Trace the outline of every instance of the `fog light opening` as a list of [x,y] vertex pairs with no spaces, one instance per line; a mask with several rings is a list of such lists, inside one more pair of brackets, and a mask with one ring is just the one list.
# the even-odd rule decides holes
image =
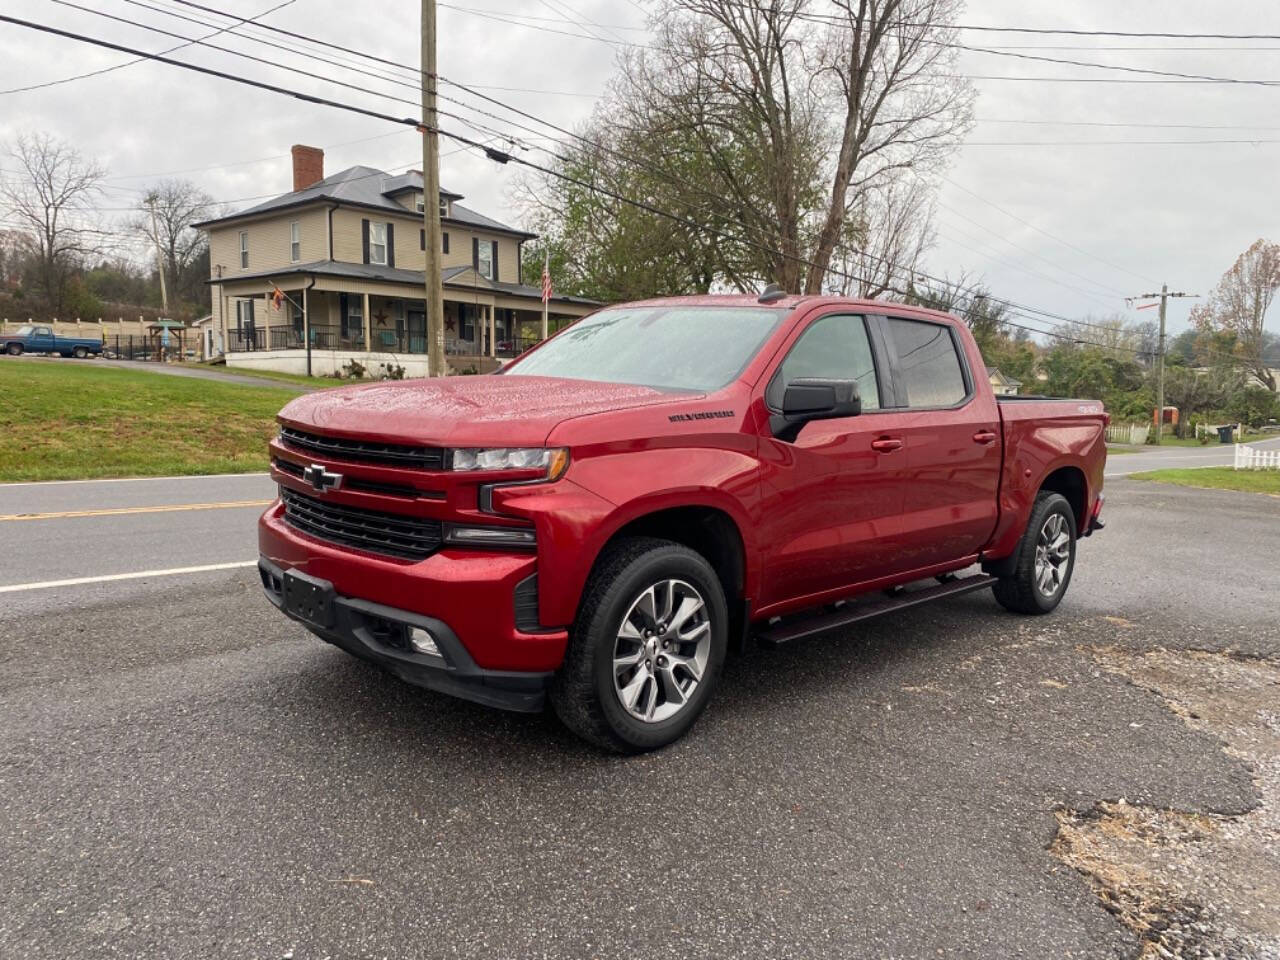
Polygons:
[[441,657],[441,653],[431,633],[423,628],[410,626],[409,631],[409,644],[416,653]]

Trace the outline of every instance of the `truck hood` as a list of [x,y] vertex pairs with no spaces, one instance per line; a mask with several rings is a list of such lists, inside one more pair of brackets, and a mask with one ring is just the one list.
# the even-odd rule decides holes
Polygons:
[[424,380],[392,381],[320,391],[294,399],[279,413],[280,422],[301,429],[311,428],[340,435],[382,442],[448,446],[540,446],[556,426],[567,420],[588,415],[690,399],[688,395],[665,393],[649,387],[546,377],[495,375],[480,375]]

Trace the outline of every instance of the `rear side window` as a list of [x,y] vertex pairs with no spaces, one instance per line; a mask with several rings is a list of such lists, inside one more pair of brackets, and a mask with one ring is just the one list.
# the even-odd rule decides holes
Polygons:
[[959,356],[949,327],[929,322],[889,318],[888,333],[897,355],[901,386],[905,387],[907,404],[910,408],[954,406],[964,400],[968,393]]
[[775,409],[780,409],[786,384],[797,379],[809,378],[854,380],[858,382],[863,410],[879,409],[880,405],[875,366],[865,323],[862,317],[850,315],[831,315],[815,320],[794,344],[768,388],[766,401]]

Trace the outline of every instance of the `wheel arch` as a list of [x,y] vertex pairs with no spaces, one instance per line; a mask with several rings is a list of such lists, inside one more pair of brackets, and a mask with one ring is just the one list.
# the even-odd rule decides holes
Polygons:
[[1075,518],[1077,535],[1081,534],[1088,519],[1089,494],[1087,477],[1080,467],[1074,465],[1060,466],[1046,475],[1038,488],[1038,492],[1049,491],[1062,495],[1071,507]]

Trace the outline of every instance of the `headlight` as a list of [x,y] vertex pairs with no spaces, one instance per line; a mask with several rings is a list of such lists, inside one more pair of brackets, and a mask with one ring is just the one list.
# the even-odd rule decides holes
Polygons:
[[545,470],[549,479],[556,479],[563,474],[569,463],[568,449],[562,448],[460,448],[452,450],[451,467],[456,471],[478,471]]

